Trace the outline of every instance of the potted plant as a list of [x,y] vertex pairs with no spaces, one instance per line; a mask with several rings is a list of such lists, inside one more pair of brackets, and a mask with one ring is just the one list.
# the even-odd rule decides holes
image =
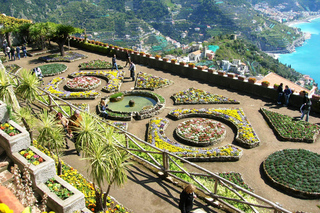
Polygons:
[[160,55],[156,55],[155,58],[156,59],[158,60],[162,57]]
[[140,56],[144,56],[146,54],[144,52],[140,52]]
[[202,66],[197,66],[197,69],[203,71],[204,69],[204,67]]
[[254,84],[256,82],[256,78],[252,77],[251,76],[248,80],[248,82]]
[[174,64],[176,64],[177,60],[178,59],[171,59],[171,63]]
[[146,57],[149,58],[153,55],[150,54],[146,54]]
[[238,76],[238,80],[243,81],[247,78],[244,76],[240,76],[242,75]]
[[186,62],[182,61],[178,63],[182,66],[185,66],[186,64]]
[[223,76],[224,76],[225,72],[226,71],[219,70],[218,73],[218,75]]
[[261,84],[263,87],[268,87],[270,84],[270,82],[268,81],[262,81]]
[[226,75],[230,78],[234,78],[235,77],[235,73],[229,73]]
[[163,58],[164,63],[165,62],[168,62],[170,60],[167,58]]
[[209,68],[208,71],[208,73],[213,73],[215,69],[213,68]]
[[194,68],[195,66],[195,64],[194,63],[190,63],[187,65],[191,68]]
[[273,84],[274,89],[279,89],[277,88],[281,85],[275,83],[274,86]]

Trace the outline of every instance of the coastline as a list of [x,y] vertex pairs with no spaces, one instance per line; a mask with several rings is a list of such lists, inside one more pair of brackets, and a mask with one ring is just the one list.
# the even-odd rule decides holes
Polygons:
[[292,27],[297,24],[311,22],[312,20],[320,18],[320,15],[316,15],[314,16],[310,16],[303,19],[297,20],[292,21],[284,23],[286,25]]

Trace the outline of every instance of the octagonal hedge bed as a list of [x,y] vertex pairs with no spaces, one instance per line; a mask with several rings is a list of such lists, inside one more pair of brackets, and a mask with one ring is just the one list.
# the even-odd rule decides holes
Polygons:
[[320,155],[311,151],[302,149],[283,149],[285,150],[278,151],[268,156],[268,157],[263,163],[263,170],[266,175],[267,179],[271,181],[272,185],[290,195],[301,198],[316,199],[320,199]]

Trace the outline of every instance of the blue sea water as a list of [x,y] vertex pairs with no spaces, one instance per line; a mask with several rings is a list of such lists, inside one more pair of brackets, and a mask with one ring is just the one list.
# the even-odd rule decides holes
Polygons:
[[303,74],[310,75],[310,77],[314,79],[319,85],[320,81],[320,70],[319,66],[320,58],[320,17],[319,19],[315,19],[310,22],[306,23],[302,23],[294,25],[294,27],[302,28],[300,29],[304,32],[311,33],[311,38],[307,40],[301,47],[297,47],[295,52],[288,54],[282,54],[279,56],[279,60],[281,63],[289,65],[297,71]]

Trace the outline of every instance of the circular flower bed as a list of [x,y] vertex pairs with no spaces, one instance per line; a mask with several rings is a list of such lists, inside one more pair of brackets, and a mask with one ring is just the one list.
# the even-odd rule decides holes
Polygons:
[[145,73],[139,72],[137,75],[136,86],[135,84],[135,89],[146,89],[153,90],[169,86],[173,84],[173,81],[160,77]]
[[226,134],[226,130],[222,123],[208,119],[200,118],[194,118],[196,119],[191,119],[183,122],[179,124],[175,131],[178,137],[188,144],[190,145],[201,146],[208,146],[218,142],[224,139]]
[[263,169],[267,176],[272,182],[276,186],[285,191],[289,194],[297,197],[304,198],[320,198],[320,155],[307,150],[301,149],[286,149],[284,150],[278,151],[268,156],[268,157],[263,163]]
[[96,88],[101,84],[101,80],[99,78],[90,76],[80,76],[82,77],[77,77],[71,80],[70,80],[66,83],[66,87],[70,90],[85,91],[91,90]]

